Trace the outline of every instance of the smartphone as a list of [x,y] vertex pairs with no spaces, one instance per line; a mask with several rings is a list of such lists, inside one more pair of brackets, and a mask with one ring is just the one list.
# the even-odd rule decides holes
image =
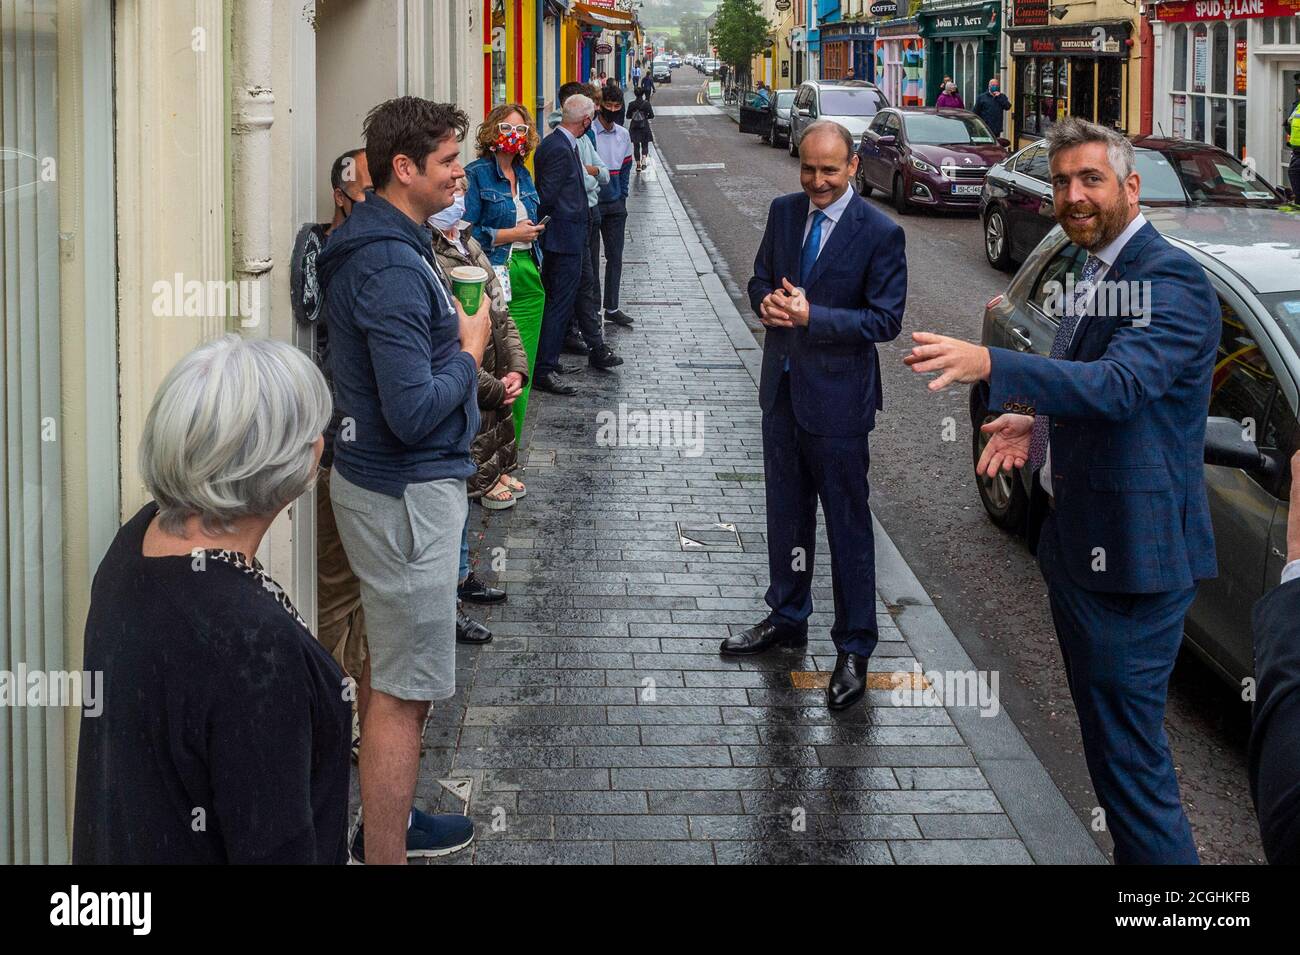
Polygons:
[[548,215],[543,217],[540,221],[535,224],[538,226],[545,227],[549,222],[552,216]]

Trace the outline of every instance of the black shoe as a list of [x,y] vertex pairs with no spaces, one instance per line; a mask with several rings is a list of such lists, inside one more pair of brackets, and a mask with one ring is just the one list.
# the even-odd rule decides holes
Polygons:
[[796,628],[773,622],[771,616],[758,624],[726,639],[721,644],[720,653],[730,655],[747,655],[761,653],[769,649],[781,646],[801,648],[807,645],[807,630],[806,625]]
[[854,653],[840,652],[827,689],[827,707],[832,710],[840,710],[851,706],[863,697],[866,687],[869,657]]
[[493,604],[503,602],[508,598],[504,590],[488,586],[471,572],[458,587],[458,598],[464,601],[477,604]]
[[621,310],[621,309],[605,310],[605,319],[608,321],[620,326],[629,327],[633,325],[633,319]]
[[461,609],[458,602],[456,621],[456,639],[457,643],[477,645],[485,644],[491,641],[493,636],[490,630],[481,623],[467,616]]
[[552,372],[536,376],[533,384],[535,388],[548,393],[565,396],[572,396],[577,394],[577,389],[573,386],[565,383],[556,373]]
[[562,348],[562,352],[567,353],[581,355],[587,355],[591,351],[584,341],[578,335],[570,333],[565,338]]
[[572,375],[581,372],[585,367],[579,363],[571,363],[560,361],[557,364],[557,372],[561,375]]
[[607,344],[603,344],[589,354],[589,366],[600,369],[609,369],[623,364],[623,359],[615,354]]

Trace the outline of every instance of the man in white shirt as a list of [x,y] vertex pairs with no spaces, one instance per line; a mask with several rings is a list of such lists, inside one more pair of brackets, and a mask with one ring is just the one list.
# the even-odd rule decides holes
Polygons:
[[598,207],[600,221],[598,234],[592,245],[592,259],[600,294],[599,246],[603,242],[605,254],[603,302],[605,320],[618,325],[631,326],[634,320],[621,310],[619,303],[623,254],[627,216],[626,201],[629,191],[634,152],[630,134],[626,128],[618,123],[618,116],[623,107],[624,100],[621,90],[606,86],[598,119],[594,127],[598,155],[609,171],[609,182],[600,188]]

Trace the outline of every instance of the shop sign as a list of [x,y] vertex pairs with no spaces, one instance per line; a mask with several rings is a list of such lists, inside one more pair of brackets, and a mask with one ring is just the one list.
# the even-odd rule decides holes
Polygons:
[[1163,2],[1155,4],[1157,20],[1169,22],[1214,21],[1235,19],[1300,15],[1300,0],[1179,0],[1179,2]]
[[792,5],[792,0],[775,0],[774,6],[776,10],[783,12],[788,11]]
[[1197,93],[1204,93],[1206,88],[1208,65],[1208,36],[1203,34],[1194,37],[1193,61],[1193,91]]
[[997,25],[997,6],[986,6],[974,9],[934,14],[925,14],[920,17],[921,26],[919,32],[924,36],[930,37],[954,35],[965,35],[991,32]]
[[607,42],[600,42],[595,47],[595,53],[602,56],[611,54],[613,52],[613,48],[611,44]]
[[1236,95],[1245,95],[1247,91],[1247,41],[1243,38],[1235,41],[1235,55],[1234,90]]
[[870,12],[873,16],[884,17],[891,17],[897,15],[898,7],[896,0],[877,0],[869,6]]
[[1013,26],[1046,26],[1049,22],[1049,0],[1015,0],[1013,8]]
[[1091,28],[1081,27],[1079,32],[1030,37],[1016,36],[1011,42],[1011,53],[1018,54],[1097,56],[1121,56],[1126,54],[1123,35],[1109,33],[1101,25]]

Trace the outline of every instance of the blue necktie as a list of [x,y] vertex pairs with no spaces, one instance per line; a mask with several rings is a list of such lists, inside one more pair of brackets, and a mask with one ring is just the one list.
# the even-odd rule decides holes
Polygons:
[[814,214],[810,230],[802,248],[800,266],[800,275],[799,282],[801,286],[806,282],[811,273],[819,253],[821,244],[822,225],[829,218],[823,211],[817,210]]

